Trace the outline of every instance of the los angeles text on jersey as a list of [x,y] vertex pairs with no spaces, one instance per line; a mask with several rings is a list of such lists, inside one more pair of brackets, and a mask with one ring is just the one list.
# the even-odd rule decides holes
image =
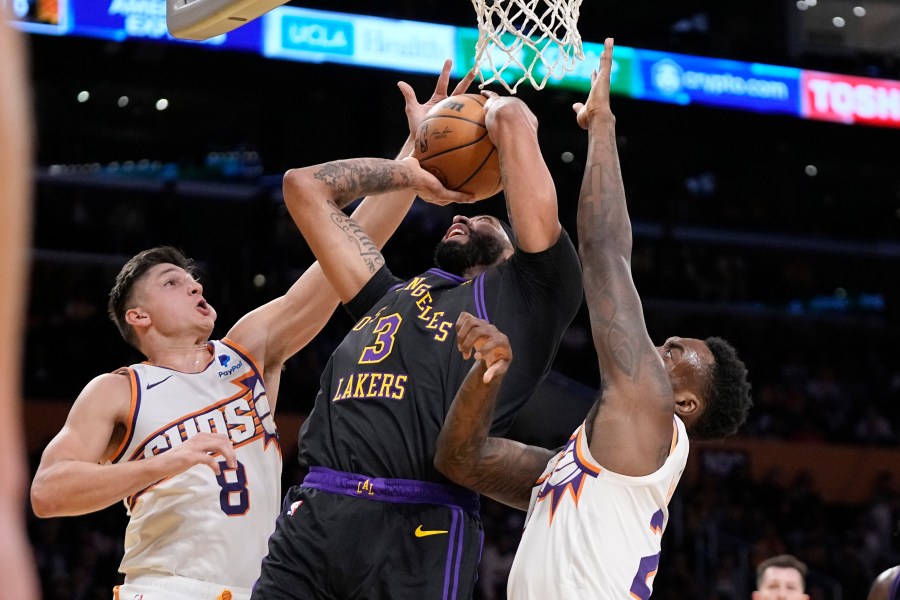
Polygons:
[[236,448],[261,437],[266,444],[271,439],[276,439],[276,428],[264,387],[258,375],[250,373],[231,381],[242,389],[236,395],[209,406],[201,411],[188,415],[181,420],[167,424],[156,433],[148,437],[148,441],[134,453],[132,460],[140,458],[149,458],[176,447],[200,432],[227,434]]

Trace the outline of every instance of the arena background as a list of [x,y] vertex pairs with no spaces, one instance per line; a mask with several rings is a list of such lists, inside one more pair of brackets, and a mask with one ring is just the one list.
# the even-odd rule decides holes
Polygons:
[[[896,527],[900,513],[900,361],[897,357],[900,248],[900,129],[820,122],[769,114],[649,102],[614,96],[621,158],[635,234],[633,269],[652,337],[660,342],[670,335],[724,335],[736,345],[750,367],[756,404],[741,434],[725,443],[694,446],[686,476],[674,498],[653,598],[723,600],[749,598],[755,563],[775,553],[792,552],[811,566],[810,593],[815,600],[862,598],[877,572],[900,561]],[[243,313],[283,292],[313,258],[281,205],[280,182],[284,169],[352,156],[393,156],[407,134],[397,79],[408,81],[425,99],[436,77],[378,69],[273,60],[242,52],[148,41],[29,35],[37,140],[35,224],[24,380],[27,435],[33,470],[46,443],[58,430],[73,399],[93,376],[141,359],[120,338],[105,314],[106,294],[119,267],[133,252],[162,243],[178,245],[200,262],[206,296],[219,312],[218,337]],[[896,80],[900,79],[900,3],[820,0],[801,11],[793,0],[759,0],[755,2],[584,0],[578,29],[588,41],[614,36],[618,45]],[[106,599],[117,580],[126,512],[120,504],[90,516],[39,521],[25,508],[46,599]],[[515,437],[548,446],[559,445],[586,413],[599,379],[584,309],[563,341],[554,372],[515,425]],[[518,90],[540,119],[540,140],[558,188],[561,220],[572,236],[586,140],[569,107],[584,94],[565,89]],[[285,487],[303,477],[296,463],[296,432],[315,396],[320,371],[350,323],[340,309],[319,338],[286,365],[277,418],[285,451]],[[384,253],[394,273],[409,276],[429,267],[431,253],[455,209],[417,204]],[[294,6],[472,27],[476,17],[469,1],[389,0],[380,2],[308,0]],[[484,508],[487,540],[476,598],[502,598],[523,515],[488,502]],[[473,210],[500,214],[504,206],[498,196]],[[846,27],[834,28],[830,16],[845,15]],[[854,6],[866,7],[867,16],[853,20]]]

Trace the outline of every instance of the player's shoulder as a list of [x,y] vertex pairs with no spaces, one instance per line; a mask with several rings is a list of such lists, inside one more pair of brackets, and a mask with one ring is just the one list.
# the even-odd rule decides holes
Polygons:
[[[892,586],[896,578],[900,577],[900,565],[898,565],[885,570],[878,575],[873,584],[872,592],[881,591],[888,591]],[[871,598],[878,598],[878,595],[871,596]]]
[[84,388],[79,398],[91,398],[95,397],[106,398],[113,400],[120,398],[126,399],[130,399],[132,384],[128,369],[120,369],[114,372],[101,374],[93,378]]
[[127,414],[130,409],[132,396],[132,382],[127,370],[120,370],[115,372],[98,375],[88,382],[77,398],[73,407],[75,413],[91,419],[102,418],[103,414],[113,416],[118,419]]

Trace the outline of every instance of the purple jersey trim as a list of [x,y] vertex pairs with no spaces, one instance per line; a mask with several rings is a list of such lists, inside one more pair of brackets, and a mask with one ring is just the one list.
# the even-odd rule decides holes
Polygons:
[[478,494],[460,487],[414,480],[367,477],[359,474],[338,471],[314,465],[300,486],[368,500],[406,504],[432,504],[461,509],[473,515],[479,515],[480,504]]
[[459,510],[453,510],[450,530],[448,538],[447,560],[445,567],[444,585],[443,589],[442,600],[449,600],[456,597],[456,588],[458,584],[458,575],[460,558],[460,552],[454,553],[453,547],[455,539],[459,537],[459,546],[462,542],[462,537],[459,525]]
[[482,273],[475,281],[473,288],[474,297],[477,315],[480,319],[490,322],[489,316],[487,313],[484,295],[484,276]]
[[900,600],[900,570],[896,573],[891,589],[889,596],[889,600]]
[[453,282],[457,284],[461,284],[465,283],[468,279],[445,271],[437,268],[431,268],[427,272],[443,278]]

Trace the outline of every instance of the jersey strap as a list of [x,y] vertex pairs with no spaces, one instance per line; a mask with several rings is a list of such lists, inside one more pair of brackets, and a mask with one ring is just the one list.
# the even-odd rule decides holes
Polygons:
[[480,504],[478,494],[460,487],[421,481],[404,479],[377,478],[353,473],[338,471],[318,466],[312,466],[309,473],[304,479],[301,486],[326,492],[370,500],[404,504],[432,504],[461,509],[475,516],[479,514]]

